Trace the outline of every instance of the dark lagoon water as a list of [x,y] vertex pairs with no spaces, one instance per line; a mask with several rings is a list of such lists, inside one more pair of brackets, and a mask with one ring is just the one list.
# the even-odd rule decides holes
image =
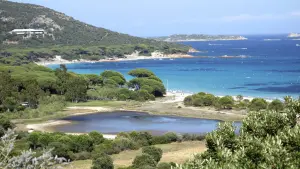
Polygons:
[[[300,44],[299,40],[286,39],[286,35],[281,35],[273,36],[269,35],[267,36],[246,36],[249,40],[241,41],[217,41],[195,42],[185,42],[184,44],[189,45],[203,52],[194,54],[195,58],[187,59],[179,59],[147,60],[125,61],[120,62],[90,63],[68,64],[67,68],[71,71],[78,73],[86,73],[99,74],[105,70],[115,70],[124,74],[127,79],[132,78],[127,75],[128,71],[137,68],[144,68],[149,69],[156,73],[164,82],[168,89],[173,90],[180,90],[190,92],[201,92],[199,91],[209,92],[216,95],[236,95],[241,94],[245,96],[272,98],[281,98],[287,95],[298,97],[300,94],[300,47],[295,44]],[[248,58],[232,58],[230,59],[218,58],[223,55],[234,56],[244,55]],[[51,68],[56,68],[60,65],[50,65]],[[208,56],[208,58],[202,58],[197,56]],[[268,39],[276,39],[274,40],[266,40]]]
[[[69,117],[62,119],[65,120],[69,120],[75,122],[75,123],[69,125],[65,125],[56,127],[56,131],[69,132],[86,132],[97,131],[108,134],[113,134],[121,132],[140,131],[148,131],[154,134],[162,134],[168,132],[184,133],[203,134],[211,131],[217,128],[217,126],[220,121],[216,120],[212,120],[193,118],[189,118],[173,116],[159,116],[149,115],[148,113],[134,112],[121,112],[113,112],[93,114],[77,116]],[[235,124],[240,125],[240,122]]]

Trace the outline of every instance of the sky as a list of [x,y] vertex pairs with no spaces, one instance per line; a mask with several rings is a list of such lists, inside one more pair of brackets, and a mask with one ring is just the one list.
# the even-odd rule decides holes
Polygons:
[[152,36],[162,36],[174,34],[228,34],[237,35],[260,34],[277,34],[295,32],[300,32],[300,0],[13,0],[15,1],[42,5],[66,14],[73,17],[78,20],[100,27],[132,35],[145,37]]

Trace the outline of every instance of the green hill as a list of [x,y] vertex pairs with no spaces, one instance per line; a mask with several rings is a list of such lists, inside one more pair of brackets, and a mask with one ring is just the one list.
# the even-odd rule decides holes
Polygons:
[[[64,14],[45,7],[31,4],[19,3],[1,0],[0,1],[0,40],[3,41],[7,39],[10,40],[18,40],[22,44],[28,46],[35,46],[37,45],[42,46],[62,44],[63,45],[103,45],[138,44],[150,44],[154,46],[158,46],[167,45],[164,43],[159,43],[155,41],[123,34],[106,29],[93,26],[76,20],[71,17]],[[8,33],[14,29],[43,29],[46,31],[45,38],[33,38],[26,40],[21,40],[20,36],[12,35]],[[179,47],[177,44],[166,44],[172,46]]]
[[[2,0],[0,0],[0,50],[0,63],[17,64],[17,65],[33,61],[37,61],[41,58],[45,59],[53,57],[55,55],[60,55],[65,59],[69,60],[83,58],[81,59],[96,60],[109,57],[123,57],[128,54],[138,51],[141,55],[150,56],[152,52],[157,50],[166,54],[183,53],[187,53],[189,48],[190,47],[179,44],[164,42],[159,42],[155,40],[136,37],[108,30],[109,29],[99,28],[76,20],[71,17],[64,14],[45,7],[31,4],[19,3]],[[33,35],[28,38],[28,35],[18,35],[15,33],[9,33],[15,29],[44,29],[44,36],[39,36]]]

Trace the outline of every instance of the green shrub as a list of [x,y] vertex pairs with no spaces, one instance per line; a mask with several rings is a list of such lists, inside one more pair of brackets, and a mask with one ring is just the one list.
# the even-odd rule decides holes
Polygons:
[[236,106],[237,108],[242,109],[246,109],[248,107],[248,103],[244,102],[245,101],[240,101]]
[[256,111],[262,110],[267,108],[268,104],[266,100],[261,98],[254,98],[251,102],[249,108],[251,109],[249,110]]
[[149,100],[150,99],[150,95],[147,90],[140,89],[142,90],[138,90],[137,93],[140,98],[143,98],[143,100]]
[[143,155],[139,155],[134,158],[136,159],[134,159],[132,164],[133,168],[145,168],[145,166],[147,166],[156,167],[157,163],[150,155],[146,154],[141,154]]
[[102,134],[96,131],[93,131],[88,134],[91,139],[93,143],[93,145],[98,145],[104,142],[105,139],[104,138]]
[[206,94],[203,98],[203,102],[204,106],[210,106],[214,105],[215,100],[215,96],[211,94]]
[[172,167],[170,163],[162,162],[163,163],[159,163],[157,167],[157,169],[171,169],[171,167]]
[[174,142],[175,142],[179,139],[178,138],[177,134],[172,132],[169,132],[165,134],[165,136],[167,139],[169,143]]
[[131,71],[127,73],[130,75],[136,77],[148,77],[155,76],[153,72],[149,70],[140,68],[132,70]]
[[218,102],[221,107],[222,108],[227,109],[231,109],[234,105],[234,99],[230,96],[225,96],[221,98],[220,98]]
[[12,123],[11,122],[8,118],[3,115],[0,115],[0,126],[2,126],[5,130],[10,129],[16,128],[14,127],[16,126]]
[[184,105],[189,106],[193,105],[193,97],[192,96],[188,96],[184,98]]
[[149,147],[143,147],[142,149],[142,153],[150,155],[157,163],[159,162],[162,156],[162,149],[152,146],[147,146]]
[[120,152],[126,150],[135,150],[139,148],[137,144],[131,140],[127,138],[117,138],[119,139],[115,139],[112,143],[112,146],[115,151],[116,152]]
[[280,100],[276,99],[277,100],[274,100],[269,104],[268,109],[278,111],[280,111],[284,109],[284,105]]
[[55,156],[64,157],[67,159],[76,160],[75,158],[71,157],[69,151],[70,151],[70,147],[66,144],[64,144],[60,142],[51,142],[48,147],[51,148],[53,148],[52,154]]
[[111,157],[105,154],[101,154],[103,155],[99,157],[98,158],[93,160],[92,163],[92,169],[112,169],[114,168],[113,161]]
[[205,135],[190,134],[186,133],[182,135],[182,141],[203,141],[205,139]]
[[129,134],[131,138],[137,145],[144,146],[148,146],[152,144],[152,138],[153,136],[148,132],[138,132],[132,131],[134,132],[130,132]]
[[105,142],[94,147],[92,154],[93,158],[96,154],[103,153],[110,155],[119,153],[121,151],[115,151],[117,150],[113,148],[112,142],[108,141]]
[[195,97],[197,98],[193,98],[192,105],[198,107],[204,106],[203,98],[201,97]]

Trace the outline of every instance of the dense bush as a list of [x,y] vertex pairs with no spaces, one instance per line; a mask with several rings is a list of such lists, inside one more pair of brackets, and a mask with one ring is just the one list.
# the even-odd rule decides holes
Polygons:
[[280,112],[268,111],[255,111],[250,113],[243,121],[238,136],[236,133],[235,127],[230,123],[226,123],[220,124],[218,129],[210,133],[206,137],[208,151],[205,152],[196,156],[184,164],[175,168],[182,169],[188,169],[192,168],[203,169],[211,168],[220,169],[236,169],[243,168],[247,169],[260,168],[286,168],[293,169],[300,168],[299,154],[300,138],[300,130],[297,117],[300,115],[300,100],[286,103],[287,108]]
[[15,126],[6,116],[2,115],[0,115],[0,127],[4,129],[5,130],[9,129],[13,129]]
[[150,155],[157,163],[159,162],[162,156],[162,149],[152,146],[146,146],[148,147],[143,147],[142,149],[142,153]]
[[234,105],[234,99],[230,96],[225,96],[221,98],[218,100],[219,107],[220,106],[222,108],[227,109],[231,109]]
[[278,111],[280,111],[284,109],[284,105],[280,100],[276,99],[277,100],[274,100],[269,104],[268,109]]
[[172,165],[168,163],[162,162],[157,165],[157,169],[171,169]]
[[141,77],[155,77],[154,73],[151,71],[146,69],[138,68],[139,69],[135,69],[128,72],[129,75],[140,78]]
[[54,168],[63,167],[58,164],[64,163],[64,167],[67,163],[67,161],[65,158],[57,157],[53,157],[51,153],[51,150],[45,150],[38,152],[38,153],[28,149],[27,147],[23,149],[18,154],[14,154],[15,152],[14,153],[15,148],[20,148],[18,144],[17,146],[17,141],[16,139],[17,137],[14,131],[9,129],[10,130],[5,131],[5,135],[1,137],[0,143],[0,168],[12,169],[27,168]]
[[114,168],[113,161],[111,157],[105,154],[101,154],[101,156],[96,159],[95,158],[92,162],[92,169],[112,169]]
[[258,111],[264,109],[266,109],[268,105],[267,101],[265,99],[259,98],[254,98],[251,102],[249,108],[251,109],[249,110]]
[[146,168],[146,166],[155,167],[156,167],[157,163],[149,154],[144,154],[136,156],[132,163],[133,168],[139,169]]
[[184,102],[185,105],[190,106],[195,106],[199,107],[204,106],[214,106],[216,103],[217,99],[214,95],[210,94],[205,94],[207,93],[199,92],[201,93],[193,94],[195,95],[185,97]]

